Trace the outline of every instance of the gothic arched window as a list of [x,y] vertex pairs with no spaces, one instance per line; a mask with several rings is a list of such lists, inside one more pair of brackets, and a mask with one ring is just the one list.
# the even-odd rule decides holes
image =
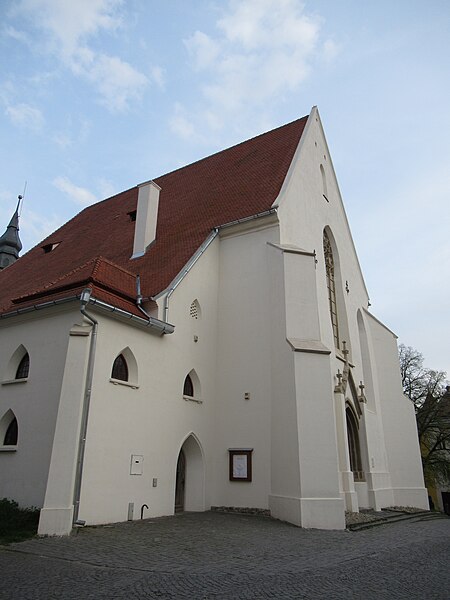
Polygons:
[[113,364],[111,378],[122,381],[128,381],[129,376],[127,363],[123,355],[121,354],[116,357],[116,358]]
[[184,382],[183,393],[184,396],[194,397],[194,388],[192,380],[190,376],[191,375],[187,375]]
[[362,468],[358,429],[358,425],[355,417],[351,409],[347,407],[346,412],[347,436],[351,471],[353,472],[355,482],[356,481],[364,481],[364,474]]
[[24,379],[28,377],[29,373],[29,369],[30,363],[29,355],[27,352],[22,358],[17,368],[16,372],[15,379]]
[[18,437],[18,426],[17,419],[14,417],[7,428],[3,442],[4,446],[13,446],[17,445]]
[[339,348],[339,334],[336,299],[335,278],[335,270],[333,254],[331,243],[326,231],[323,232],[323,244],[326,272],[326,278],[330,313],[333,331],[334,340],[336,348]]

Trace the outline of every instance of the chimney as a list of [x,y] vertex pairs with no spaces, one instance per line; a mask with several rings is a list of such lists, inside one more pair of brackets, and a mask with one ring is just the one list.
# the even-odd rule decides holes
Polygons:
[[144,255],[148,246],[156,239],[156,232],[158,211],[160,187],[151,180],[138,186],[138,196],[133,253],[132,258],[137,258]]

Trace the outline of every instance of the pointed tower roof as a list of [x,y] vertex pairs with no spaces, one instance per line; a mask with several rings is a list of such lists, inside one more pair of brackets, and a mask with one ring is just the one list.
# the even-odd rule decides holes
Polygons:
[[19,258],[19,253],[22,248],[22,244],[19,235],[19,206],[23,196],[19,196],[17,206],[15,211],[4,234],[0,238],[0,270],[8,266],[14,262]]

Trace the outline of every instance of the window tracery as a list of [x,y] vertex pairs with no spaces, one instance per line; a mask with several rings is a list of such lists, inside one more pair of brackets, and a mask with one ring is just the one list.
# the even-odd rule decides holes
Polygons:
[[326,278],[328,294],[329,308],[332,325],[335,347],[339,349],[339,332],[337,310],[335,280],[335,268],[332,248],[331,243],[326,231],[323,232],[323,245],[326,273]]

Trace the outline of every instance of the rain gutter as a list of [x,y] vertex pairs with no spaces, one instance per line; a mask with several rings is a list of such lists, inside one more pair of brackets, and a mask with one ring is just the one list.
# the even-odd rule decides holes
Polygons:
[[[129,320],[142,327],[153,329],[160,334],[169,334],[174,332],[174,326],[148,315],[146,319],[135,315],[129,312],[92,297],[91,296],[89,303],[106,312],[113,313],[121,317]],[[68,297],[54,300],[14,310],[6,313],[0,314],[0,320],[24,314],[30,313],[50,307],[56,306],[75,301],[80,300],[80,295],[76,295]]]

